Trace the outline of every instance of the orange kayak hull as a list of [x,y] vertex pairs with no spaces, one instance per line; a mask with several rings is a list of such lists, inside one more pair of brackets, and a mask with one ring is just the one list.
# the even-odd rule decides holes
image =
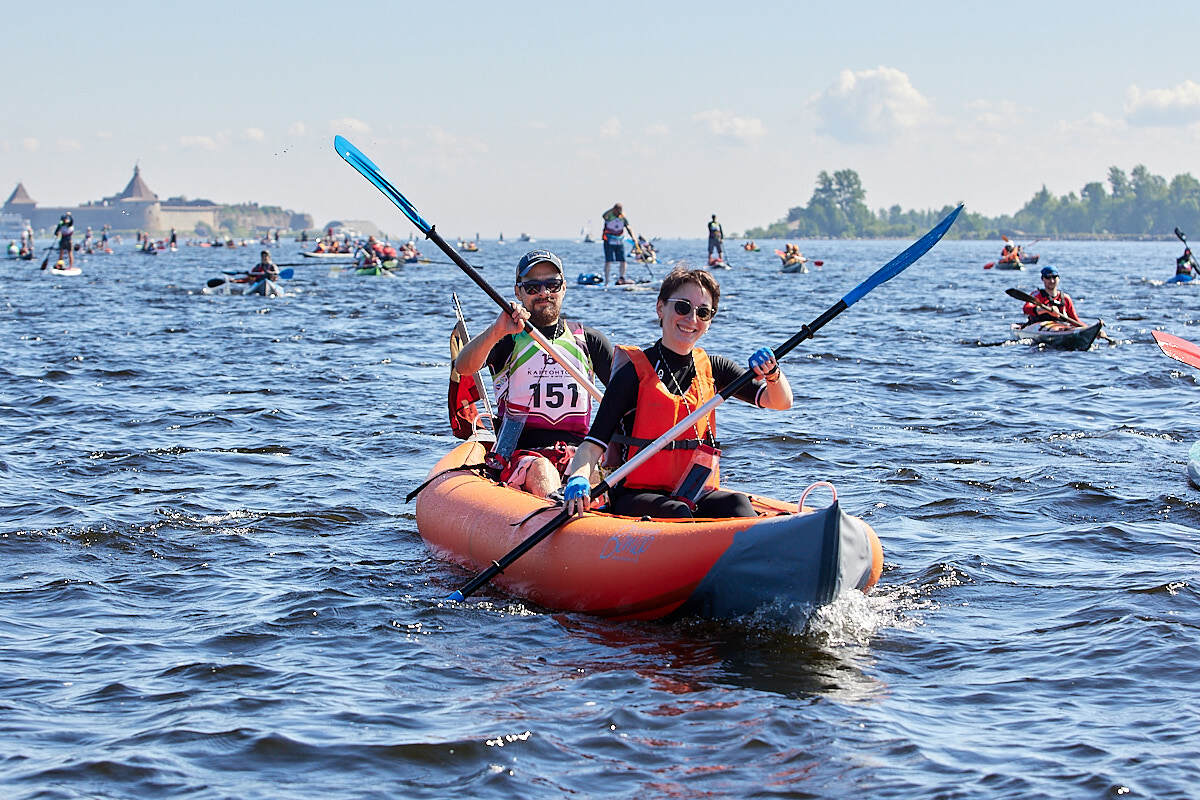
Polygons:
[[[833,506],[797,515],[797,505],[769,498],[753,497],[760,516],[749,518],[669,520],[625,517],[604,513],[589,513],[566,523],[494,579],[494,583],[508,592],[550,609],[579,612],[620,619],[657,619],[674,614],[733,619],[771,607],[790,617],[806,614],[848,589],[870,590],[882,570],[882,547],[871,526]],[[482,443],[467,440],[441,459],[430,473],[431,480],[418,494],[416,514],[419,533],[437,554],[478,572],[510,551],[561,510],[548,501],[496,483],[465,467],[480,464],[487,451]]]

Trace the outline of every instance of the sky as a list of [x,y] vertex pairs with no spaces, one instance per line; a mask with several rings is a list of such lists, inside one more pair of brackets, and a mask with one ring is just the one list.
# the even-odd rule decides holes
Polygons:
[[1141,163],[1167,179],[1200,167],[1200,2],[1035,2],[986,3],[805,2],[429,2],[61,2],[6,15],[2,63],[9,106],[0,123],[0,189],[5,197],[20,180],[39,205],[72,205],[119,192],[139,163],[144,180],[162,198],[180,195],[223,203],[254,201],[312,214],[318,226],[332,219],[366,219],[399,236],[412,230],[391,203],[335,154],[331,139],[342,133],[372,160],[444,236],[569,237],[600,229],[602,212],[619,200],[638,234],[700,238],[714,212],[729,233],[773,222],[810,198],[819,171],[857,170],[870,207],[938,208],[961,201],[986,216],[1016,212],[1043,184],[1057,196]]

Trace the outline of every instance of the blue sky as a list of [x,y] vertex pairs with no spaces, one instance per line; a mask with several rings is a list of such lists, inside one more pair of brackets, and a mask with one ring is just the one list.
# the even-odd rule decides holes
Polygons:
[[9,108],[0,124],[0,192],[21,181],[43,205],[71,204],[120,190],[137,160],[155,192],[231,202],[254,200],[312,213],[318,224],[333,218],[367,218],[396,233],[408,232],[392,206],[333,153],[332,136],[341,132],[374,160],[429,220],[447,235],[572,236],[617,200],[641,234],[702,237],[708,214],[718,213],[728,232],[771,222],[810,197],[817,172],[851,167],[860,173],[870,206],[938,207],[961,200],[986,215],[1014,211],[1044,183],[1058,195],[1140,162],[1166,177],[1200,170],[1200,3],[1161,2],[1140,13],[1129,3],[860,3],[708,2],[630,4],[329,2],[157,4],[140,2],[68,3],[6,15],[5,56]]

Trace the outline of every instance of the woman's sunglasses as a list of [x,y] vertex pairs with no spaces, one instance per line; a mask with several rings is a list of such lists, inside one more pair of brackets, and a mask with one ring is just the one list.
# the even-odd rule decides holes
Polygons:
[[549,293],[556,293],[562,289],[565,281],[560,277],[541,280],[530,280],[524,281],[518,284],[521,289],[527,294],[531,295],[539,293],[542,289],[546,289]]
[[697,319],[701,321],[709,321],[715,314],[715,310],[707,305],[693,306],[691,302],[685,299],[674,299],[667,301],[672,303],[675,311],[679,316],[685,317],[691,314],[694,309]]

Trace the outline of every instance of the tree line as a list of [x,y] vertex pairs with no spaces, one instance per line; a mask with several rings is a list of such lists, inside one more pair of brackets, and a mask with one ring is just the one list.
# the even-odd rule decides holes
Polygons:
[[[1169,181],[1139,164],[1128,174],[1116,165],[1109,168],[1106,182],[1091,181],[1076,192],[1056,197],[1044,186],[1015,214],[991,218],[969,211],[969,203],[948,235],[953,238],[998,238],[1002,233],[1071,238],[1155,238],[1172,236],[1175,227],[1200,234],[1200,182],[1188,173],[1177,175]],[[845,169],[832,172],[820,171],[809,204],[789,209],[786,217],[765,227],[747,229],[746,238],[905,238],[923,233],[953,209],[949,204],[940,209],[904,210],[899,204],[873,211],[865,203],[866,193],[856,170]]]

